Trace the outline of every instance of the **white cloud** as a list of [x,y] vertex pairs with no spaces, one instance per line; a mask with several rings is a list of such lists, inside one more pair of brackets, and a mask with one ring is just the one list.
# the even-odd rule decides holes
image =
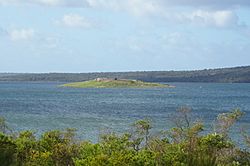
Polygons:
[[[42,5],[52,6],[56,6],[71,7],[84,7],[88,6],[88,3],[84,0],[36,0],[37,2],[38,3]],[[31,3],[35,1],[33,0],[34,1],[30,0],[30,4]]]
[[88,2],[85,0],[0,0],[0,5],[36,5],[47,6],[64,7],[84,7],[88,6]]
[[56,22],[57,24],[62,25],[67,27],[78,28],[90,28],[94,26],[94,24],[89,20],[84,17],[77,14],[66,14],[68,15],[64,15],[62,19]]
[[128,4],[140,4],[142,8],[146,7],[147,8],[148,4],[156,4],[159,6],[163,6],[168,7],[173,6],[177,6],[182,7],[180,6],[200,7],[225,8],[241,6],[250,6],[250,1],[248,0],[129,0],[125,1],[119,0],[0,0],[0,4],[4,5],[9,4],[27,4],[42,5],[55,6],[76,7],[84,7],[88,6],[93,7],[105,7],[117,9],[122,8],[125,6],[129,7],[130,5]]
[[128,7],[127,9],[134,14],[139,15],[151,14],[158,13],[160,9],[159,3],[158,5],[155,1],[146,1],[146,2],[143,0],[131,0],[133,1],[128,1]]
[[35,31],[32,29],[15,29],[10,31],[9,30],[8,34],[11,40],[15,41],[22,40],[28,40],[33,38],[35,34]]
[[208,11],[198,10],[193,12],[189,15],[187,17],[192,23],[197,24],[204,26],[210,26],[222,28],[229,27],[238,26],[238,19],[237,15],[233,12],[228,10],[216,11]]
[[[227,27],[235,27],[239,25],[237,16],[235,12],[233,12],[235,7],[250,7],[250,0],[125,0],[127,1],[119,0],[0,0],[0,4],[15,4],[24,5],[22,4],[31,5],[36,5],[60,7],[87,7],[95,9],[102,9],[118,11],[124,11],[132,14],[138,16],[152,16],[163,17],[166,21],[170,22],[181,23],[191,23],[195,25],[207,26],[224,28]],[[65,15],[61,21],[60,19],[60,24],[70,27],[78,27],[87,28],[91,26],[91,22],[82,16],[72,14],[70,15]],[[180,8],[188,6],[189,12],[183,12]]]
[[102,8],[112,10],[118,11],[116,10],[126,11],[136,15],[144,15],[150,13],[154,13],[158,10],[160,5],[158,0],[131,0],[127,1],[109,0],[87,0],[89,7],[94,8]]
[[[235,6],[246,5],[246,6],[250,4],[250,0],[249,2],[243,0],[235,1],[231,0],[227,0],[227,2],[224,0],[219,1],[217,0],[172,0],[131,0],[127,1],[107,0],[87,0],[90,7],[95,8],[104,8],[114,10],[120,10],[128,12],[138,16],[152,15],[154,16],[163,17],[167,21],[178,23],[191,23],[195,25],[215,27],[223,28],[239,26],[237,14],[231,9],[227,8],[229,6],[233,7]],[[183,12],[179,9],[175,9],[182,6],[198,7],[202,8],[200,10],[195,10],[187,12]],[[226,9],[222,9],[221,7],[225,7]],[[203,7],[208,7],[204,9]]]
[[183,6],[198,7],[202,7],[219,8],[225,8],[241,6],[250,6],[250,1],[248,0],[160,0],[158,1],[164,2],[165,5],[172,6]]
[[62,1],[60,0],[37,0],[35,1],[27,1],[30,3],[35,3],[33,2],[43,5],[53,6],[62,5]]

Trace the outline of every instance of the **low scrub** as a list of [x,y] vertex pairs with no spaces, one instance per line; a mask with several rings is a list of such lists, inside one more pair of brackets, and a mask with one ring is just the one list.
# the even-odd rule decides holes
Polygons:
[[231,112],[219,115],[215,123],[215,130],[210,132],[205,132],[208,134],[201,134],[204,129],[203,123],[199,121],[191,121],[190,110],[186,108],[180,108],[174,117],[175,127],[165,132],[161,135],[153,136],[151,132],[152,127],[150,119],[146,119],[135,122],[132,126],[133,130],[129,133],[120,134],[112,133],[101,135],[101,140],[97,143],[93,143],[88,141],[76,139],[75,129],[68,129],[64,131],[52,131],[46,132],[38,138],[30,131],[25,131],[15,134],[9,131],[3,118],[0,119],[0,165],[5,166],[95,166],[185,166],[246,166],[250,165],[250,152],[246,149],[249,144],[249,137],[245,131],[242,135],[246,139],[245,149],[237,147],[230,138],[228,133],[233,125],[243,114],[238,109]]

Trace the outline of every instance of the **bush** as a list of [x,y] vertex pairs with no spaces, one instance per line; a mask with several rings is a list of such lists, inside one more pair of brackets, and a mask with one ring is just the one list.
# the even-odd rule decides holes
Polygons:
[[2,166],[14,165],[16,162],[16,146],[15,142],[11,137],[7,136],[2,133],[0,133],[0,162]]
[[[11,136],[6,133],[0,132],[0,166],[13,166],[17,165],[22,166],[109,166],[169,166],[231,166],[250,165],[250,152],[246,150],[242,150],[233,143],[229,137],[228,131],[231,127],[239,118],[243,114],[238,110],[224,114],[220,114],[216,125],[218,130],[214,131],[205,135],[200,132],[204,130],[203,124],[199,121],[192,121],[189,109],[183,108],[178,111],[178,116],[175,117],[176,126],[168,131],[166,135],[153,136],[150,132],[152,126],[149,120],[141,120],[134,123],[132,132],[119,135],[114,133],[102,135],[98,143],[75,139],[75,129],[68,129],[65,131],[58,131],[58,130],[46,132],[39,138],[36,138],[33,132],[29,131],[25,131],[21,132],[15,136]],[[244,131],[244,136],[247,140],[249,137]],[[1,125],[6,129],[5,123]]]

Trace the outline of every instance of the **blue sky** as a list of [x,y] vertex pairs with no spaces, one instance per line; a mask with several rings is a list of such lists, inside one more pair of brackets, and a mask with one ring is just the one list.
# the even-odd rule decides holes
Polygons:
[[186,70],[225,67],[250,65],[250,0],[244,0],[130,0],[125,1],[118,0],[0,0],[0,72],[87,72],[165,70]]

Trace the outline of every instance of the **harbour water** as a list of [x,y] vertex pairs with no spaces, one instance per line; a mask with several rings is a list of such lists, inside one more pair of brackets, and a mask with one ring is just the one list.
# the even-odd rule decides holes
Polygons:
[[56,129],[76,128],[80,137],[94,141],[98,140],[98,136],[103,132],[110,131],[123,132],[129,130],[133,122],[140,119],[147,118],[152,119],[153,129],[156,132],[168,129],[172,126],[171,117],[178,107],[184,106],[192,108],[192,112],[193,116],[203,120],[208,131],[219,113],[227,112],[236,108],[240,108],[245,114],[237,125],[233,132],[240,132],[239,127],[250,126],[250,84],[194,83],[169,83],[177,87],[173,88],[134,89],[84,89],[68,88],[58,87],[63,83],[48,82],[44,83],[24,82],[0,82],[0,116],[4,117],[7,121],[9,126],[16,131],[25,130],[34,130],[38,135],[45,131]]

